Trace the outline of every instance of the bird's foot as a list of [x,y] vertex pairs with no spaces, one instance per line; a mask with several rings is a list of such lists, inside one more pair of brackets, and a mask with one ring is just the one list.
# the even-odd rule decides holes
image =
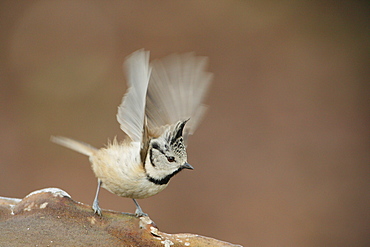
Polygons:
[[142,208],[137,208],[135,211],[135,216],[138,217],[148,216],[149,215],[145,213],[140,209]]
[[102,212],[100,206],[99,208],[99,204],[98,200],[94,200],[92,207],[93,210],[95,214],[100,215],[98,216],[102,216]]

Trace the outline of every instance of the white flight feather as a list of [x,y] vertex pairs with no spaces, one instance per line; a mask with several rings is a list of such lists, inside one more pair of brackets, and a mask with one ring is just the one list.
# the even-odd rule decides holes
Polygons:
[[186,53],[184,54],[172,54],[160,60],[155,60],[151,62],[152,72],[150,78],[146,100],[146,107],[145,111],[147,118],[149,131],[158,135],[162,134],[166,126],[175,124],[180,120],[185,120],[190,118],[190,121],[186,124],[184,132],[184,140],[190,134],[194,132],[202,117],[206,110],[206,106],[202,104],[212,79],[212,73],[206,72],[206,67],[208,61],[206,57],[197,56],[193,53]]
[[133,53],[128,57],[126,59],[124,63],[124,69],[126,73],[128,88],[127,92],[123,98],[122,102],[118,108],[117,119],[120,124],[121,129],[135,142],[142,142],[142,138],[144,122],[145,106],[145,101],[151,70],[149,64],[149,51],[145,51],[142,49]]

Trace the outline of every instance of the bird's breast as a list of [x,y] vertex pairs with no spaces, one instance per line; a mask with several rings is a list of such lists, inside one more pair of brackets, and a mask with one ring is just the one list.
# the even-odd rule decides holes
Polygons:
[[113,146],[113,145],[106,148],[100,149],[95,155],[90,157],[92,168],[97,178],[99,178],[102,182],[102,187],[106,189],[112,193],[122,197],[134,198],[138,199],[152,196],[158,193],[168,186],[167,184],[161,185],[157,185],[149,181],[146,176],[145,170],[140,158],[140,147],[133,145],[123,146],[125,145],[119,145]]

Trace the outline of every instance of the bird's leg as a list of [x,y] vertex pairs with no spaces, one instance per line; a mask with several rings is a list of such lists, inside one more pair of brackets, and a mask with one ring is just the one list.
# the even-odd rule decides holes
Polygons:
[[147,214],[143,212],[137,201],[134,199],[133,200],[136,206],[136,209],[135,214],[137,217],[148,216]]
[[99,194],[100,188],[102,184],[102,182],[99,178],[98,180],[98,184],[96,193],[93,203],[92,208],[94,211],[94,213],[98,214],[100,216],[102,215],[101,208],[99,206],[98,196]]

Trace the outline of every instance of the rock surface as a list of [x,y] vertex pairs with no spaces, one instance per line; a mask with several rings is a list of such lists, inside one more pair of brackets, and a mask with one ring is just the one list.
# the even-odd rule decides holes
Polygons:
[[122,213],[113,211],[103,211],[103,216],[99,217],[92,212],[91,206],[74,201],[65,191],[54,188],[49,188],[33,192],[24,198],[20,199],[0,197],[0,243],[6,246],[163,246],[167,247],[174,246],[239,246],[211,238],[192,234],[169,234],[161,232],[149,217],[137,217],[131,214]]

